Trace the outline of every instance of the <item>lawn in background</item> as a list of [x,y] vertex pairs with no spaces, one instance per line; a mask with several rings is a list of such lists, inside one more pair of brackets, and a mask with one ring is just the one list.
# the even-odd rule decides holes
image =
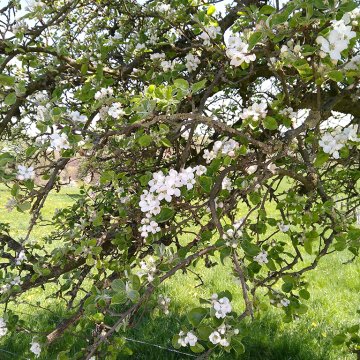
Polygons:
[[[311,298],[306,303],[309,308],[308,312],[295,322],[288,324],[282,322],[283,310],[270,307],[252,322],[248,322],[245,339],[246,351],[242,359],[255,360],[348,360],[357,358],[352,354],[345,352],[343,348],[334,348],[331,343],[332,335],[338,333],[347,322],[355,323],[360,320],[356,317],[356,310],[360,308],[360,264],[358,260],[347,265],[341,265],[352,256],[346,252],[337,252],[322,259],[317,269],[307,274],[307,278],[310,283]],[[180,325],[185,322],[186,313],[194,306],[199,306],[199,297],[208,298],[216,291],[229,290],[234,294],[233,304],[236,310],[241,311],[243,304],[240,289],[230,271],[230,264],[220,265],[207,270],[200,261],[196,268],[192,269],[200,275],[205,284],[197,287],[199,280],[194,274],[187,275],[180,273],[163,286],[160,292],[171,297],[171,313],[167,316],[151,318],[145,314],[134,329],[125,334],[130,339],[138,340],[172,349],[171,337],[180,330]],[[61,321],[64,309],[60,300],[47,299],[51,284],[44,291],[40,288],[32,291],[21,298],[22,303],[13,309],[22,318],[27,320],[30,328],[35,331],[49,332]],[[28,225],[29,215],[14,211],[9,213],[4,206],[10,194],[6,188],[0,187],[0,222],[10,222],[13,237],[18,238],[25,235]],[[16,338],[3,337],[0,343],[0,360],[29,358],[29,344],[33,336],[21,334]],[[154,360],[165,359],[192,359],[190,357],[151,346],[130,341],[129,345],[134,351],[134,359]],[[78,190],[72,187],[62,189],[59,193],[51,193],[43,212],[43,218],[50,218],[56,209],[71,205]],[[67,349],[67,343],[75,343],[78,349],[87,344],[79,341],[68,333],[64,339],[56,343],[48,352],[44,352],[40,359],[55,360],[59,351]],[[32,234],[31,241],[38,241],[52,230],[47,227],[37,226]],[[210,357],[214,359],[231,359],[229,355]],[[41,310],[38,306],[47,307],[50,305],[52,312]],[[268,306],[267,298],[263,297],[263,305]],[[186,348],[181,348],[183,352],[188,352]],[[309,255],[305,261],[311,261]]]

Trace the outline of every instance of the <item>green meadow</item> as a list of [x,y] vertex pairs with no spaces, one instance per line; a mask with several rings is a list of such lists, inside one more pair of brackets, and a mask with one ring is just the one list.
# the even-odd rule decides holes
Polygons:
[[[356,310],[360,308],[360,264],[359,259],[343,266],[351,257],[350,253],[345,251],[334,253],[322,259],[317,269],[307,274],[311,296],[307,302],[308,312],[292,323],[282,323],[283,311],[269,306],[267,297],[260,296],[261,306],[268,309],[260,315],[256,315],[253,321],[247,320],[244,332],[244,341],[246,352],[241,359],[250,360],[345,360],[356,359],[355,355],[348,352],[345,348],[332,346],[332,336],[350,323],[360,322]],[[142,359],[146,360],[171,359],[190,359],[194,357],[174,352],[171,343],[172,336],[178,332],[182,323],[186,322],[186,312],[199,304],[199,297],[209,298],[212,293],[226,289],[233,293],[233,306],[240,312],[243,308],[243,302],[239,285],[231,273],[230,264],[221,265],[208,269],[204,267],[203,262],[199,262],[190,274],[179,273],[161,288],[161,292],[171,298],[170,314],[151,316],[145,312],[138,320],[136,326],[123,335],[129,339],[128,346],[133,351],[133,355],[119,355],[118,359]],[[62,319],[65,312],[64,303],[59,299],[48,298],[52,285],[47,285],[44,289],[38,288],[20,297],[17,306],[9,306],[20,318],[27,319],[28,329],[20,334],[1,338],[0,345],[0,360],[32,358],[29,352],[31,339],[34,335],[50,333]],[[5,187],[0,187],[0,222],[9,222],[12,228],[11,235],[18,239],[25,235],[28,225],[29,215],[15,211],[9,212],[4,207],[10,193]],[[42,213],[43,219],[49,219],[57,208],[61,208],[71,204],[78,190],[70,187],[62,189],[59,193],[51,194]],[[76,339],[76,334],[68,332],[62,339],[54,343],[50,348],[43,351],[39,359],[56,360],[59,352],[70,348],[79,349],[88,345]],[[34,230],[30,240],[34,242],[41,241],[42,237],[50,232],[49,227],[37,226]],[[211,356],[210,359],[231,359],[228,354]],[[200,287],[200,281],[195,272],[201,277],[203,283]],[[187,349],[182,347],[181,352],[190,353]],[[304,261],[308,263],[311,259],[310,254]],[[88,328],[89,339],[92,333]]]

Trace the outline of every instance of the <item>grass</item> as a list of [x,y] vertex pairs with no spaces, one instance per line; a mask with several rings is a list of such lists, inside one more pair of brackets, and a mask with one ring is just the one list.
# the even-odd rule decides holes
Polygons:
[[[359,320],[355,318],[356,311],[360,306],[360,283],[359,279],[360,269],[359,261],[345,265],[341,265],[351,257],[346,251],[332,254],[323,259],[315,271],[308,273],[307,278],[310,283],[311,298],[306,302],[310,310],[294,323],[282,323],[282,310],[270,307],[253,321],[246,322],[245,339],[246,352],[241,359],[248,360],[344,360],[356,359],[354,355],[347,353],[345,349],[332,346],[331,337],[342,329],[345,324],[354,323]],[[229,269],[229,264],[221,265],[207,270],[200,261],[193,270],[200,274],[204,284],[199,287],[199,280],[194,274],[186,275],[178,272],[174,278],[162,287],[161,292],[171,296],[171,313],[167,316],[152,317],[145,315],[141,317],[136,327],[125,334],[128,338],[162,346],[171,349],[171,337],[178,332],[188,310],[197,305],[200,297],[208,298],[213,292],[228,289],[235,295],[233,303],[236,310],[241,311],[243,304],[241,293]],[[65,312],[62,301],[46,297],[51,291],[51,284],[44,289],[35,289],[21,297],[22,303],[12,308],[21,318],[26,320],[30,330],[45,332],[51,331],[60,320]],[[9,360],[29,357],[29,344],[33,335],[22,334],[16,337],[4,337],[0,343],[0,359]],[[1,187],[0,192],[0,222],[9,222],[13,230],[11,235],[18,239],[25,235],[28,224],[29,216],[15,211],[10,213],[3,207],[9,195],[7,189]],[[130,340],[129,346],[134,352],[133,359],[156,360],[186,359],[190,357],[165,350],[146,344],[140,344]],[[50,218],[56,209],[70,205],[74,199],[70,196],[77,193],[77,188],[65,188],[59,193],[52,193],[43,211],[43,218]],[[68,348],[70,343],[77,349],[86,346],[86,342],[81,342],[68,333],[63,340],[57,342],[40,357],[40,359],[55,360],[59,352]],[[36,227],[31,237],[31,241],[38,241],[51,230],[45,227]],[[230,359],[229,355],[212,356],[212,359]],[[40,309],[39,305],[44,308],[49,306],[52,312]],[[261,306],[268,306],[265,297]],[[120,354],[119,359],[128,358]],[[309,255],[305,261],[311,260]]]

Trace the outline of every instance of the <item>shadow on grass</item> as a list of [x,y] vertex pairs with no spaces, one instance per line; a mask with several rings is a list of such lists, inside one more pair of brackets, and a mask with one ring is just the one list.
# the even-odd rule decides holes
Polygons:
[[[337,353],[331,344],[331,337],[325,339],[321,328],[312,329],[306,322],[300,322],[296,324],[284,324],[278,312],[270,310],[263,318],[248,322],[243,333],[243,342],[247,351],[238,359],[245,360],[335,360],[350,359],[351,357]],[[187,323],[185,316],[171,315],[151,318],[147,315],[142,316],[136,326],[125,334],[119,332],[119,336],[126,336],[129,340],[127,345],[133,352],[132,356],[118,355],[116,359],[157,360],[165,360],[194,359],[189,348],[184,347],[179,350],[190,355],[174,353],[171,342],[173,335],[178,333],[181,325]],[[60,339],[55,342],[40,355],[39,360],[56,360],[59,352],[69,350],[68,359],[75,359],[74,354],[89,344],[76,335],[86,335],[90,341],[94,323],[79,323],[75,332],[68,332]],[[16,336],[4,337],[0,344],[0,360],[17,360],[33,358],[29,352],[30,344],[34,334],[20,334]],[[56,306],[51,312],[43,311],[36,311],[36,316],[31,316],[29,327],[43,333],[47,333],[53,330],[65,314],[61,306]],[[212,354],[209,359],[219,360],[236,359],[233,354]],[[147,344],[142,344],[134,341],[142,341]],[[98,359],[109,359],[106,357],[99,357]],[[153,345],[158,345],[166,349],[159,348]]]
[[[245,360],[325,360],[334,359],[338,360],[343,359],[340,354],[331,353],[333,350],[330,339],[324,339],[321,333],[321,329],[313,330],[306,329],[301,325],[296,332],[282,322],[280,316],[271,313],[260,319],[256,319],[252,322],[248,322],[245,330],[243,342],[247,351],[238,359]],[[143,318],[136,328],[126,336],[133,339],[140,340],[152,344],[160,345],[169,349],[173,350],[171,343],[172,336],[179,332],[181,322],[186,323],[186,319],[172,316],[165,317],[159,317],[155,319]],[[193,359],[194,357],[178,354],[164,349],[160,349],[150,345],[130,342],[129,346],[134,352],[133,359],[142,360],[163,360]],[[219,360],[232,359],[237,359],[234,355],[225,353],[211,355],[209,359]],[[188,348],[182,347],[180,351],[191,353]],[[118,357],[119,360],[125,357]]]

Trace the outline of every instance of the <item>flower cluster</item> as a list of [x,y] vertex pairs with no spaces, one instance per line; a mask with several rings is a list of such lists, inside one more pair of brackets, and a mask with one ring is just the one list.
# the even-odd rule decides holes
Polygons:
[[109,115],[115,119],[116,119],[124,115],[125,113],[123,109],[121,104],[118,102],[116,102],[112,104],[107,111]]
[[195,55],[189,53],[185,56],[186,62],[186,67],[189,72],[195,71],[200,63],[200,59]]
[[175,58],[174,60],[162,60],[160,64],[164,72],[171,71],[172,71],[178,62]]
[[340,156],[339,151],[344,147],[347,141],[351,141],[360,142],[360,139],[357,134],[357,126],[349,126],[341,130],[339,128],[330,133],[328,131],[324,134],[319,142],[319,144],[322,148],[324,152],[331,155],[337,160]]
[[169,308],[171,300],[170,298],[165,296],[161,294],[158,297],[158,305],[161,311],[166,315],[170,314],[169,313]]
[[219,152],[223,155],[227,155],[231,157],[235,157],[235,150],[239,147],[239,143],[232,139],[227,139],[229,140],[221,141],[217,141],[215,142],[212,150],[210,151],[206,149],[204,151],[203,158],[207,161],[205,162],[209,163],[218,156]]
[[273,292],[271,300],[270,301],[271,304],[276,306],[279,308],[284,307],[288,307],[290,303],[290,300],[284,297],[280,294],[276,293],[274,294]]
[[240,118],[244,120],[247,119],[251,118],[252,120],[257,121],[266,117],[267,113],[267,103],[263,101],[262,102],[253,104],[247,108],[243,109],[243,111],[239,114]]
[[154,54],[150,54],[150,59],[154,61],[159,60],[164,60],[166,57],[164,53],[152,53]]
[[69,116],[72,121],[76,123],[86,123],[87,119],[88,119],[86,115],[81,115],[79,111],[73,111],[69,113]]
[[60,133],[57,129],[54,133],[49,136],[50,144],[50,148],[51,148],[56,151],[59,151],[63,149],[70,149],[70,145],[68,140],[68,136],[64,133]]
[[219,319],[221,318],[225,318],[227,314],[231,312],[232,311],[232,307],[230,301],[227,297],[223,297],[219,299],[218,298],[218,294],[214,294],[211,296],[211,300],[212,306],[215,311],[215,317]]
[[230,178],[226,177],[225,176],[222,182],[222,189],[226,190],[231,191],[233,187],[232,186],[232,182]]
[[290,229],[290,225],[286,224],[285,225],[282,221],[281,223],[277,223],[278,227],[281,232],[286,232]]
[[102,100],[113,95],[113,89],[111,88],[101,88],[100,90],[96,92],[94,96],[95,100]]
[[43,12],[46,8],[46,4],[44,2],[37,0],[32,0],[29,5],[25,7],[25,11],[26,10],[30,12],[39,13]]
[[205,27],[204,31],[199,35],[199,38],[203,40],[203,44],[208,47],[211,43],[211,39],[215,39],[221,32],[221,30],[219,26],[207,26],[209,27]]
[[146,219],[143,219],[141,228],[140,229],[143,237],[147,237],[150,232],[154,234],[160,231],[160,228],[155,221],[147,221],[153,216],[159,214],[161,210],[160,203],[163,200],[170,202],[172,201],[173,197],[180,197],[181,193],[180,189],[186,185],[187,190],[191,190],[194,186],[195,182],[195,175],[202,175],[207,169],[203,166],[196,166],[194,167],[190,167],[183,169],[179,172],[173,169],[172,168],[166,176],[162,171],[160,171],[153,174],[153,178],[149,182],[149,190],[144,190],[140,198],[139,206],[140,206],[142,212],[146,213]]
[[215,345],[217,345],[218,344],[225,347],[229,346],[230,344],[229,338],[233,335],[235,335],[239,334],[239,330],[237,329],[232,329],[232,327],[231,326],[226,324],[222,324],[214,331],[209,335],[209,341]]
[[33,354],[34,352],[34,354],[37,359],[40,355],[41,351],[41,347],[39,343],[37,342],[32,341],[31,344],[30,350]]
[[249,54],[248,44],[242,41],[240,37],[234,36],[230,36],[228,42],[226,53],[227,56],[231,59],[230,64],[231,65],[237,67],[244,63],[244,62],[248,64],[251,62],[256,60],[256,55],[254,54]]
[[350,16],[344,16],[341,20],[337,21],[332,21],[332,29],[326,38],[322,36],[317,36],[316,42],[321,45],[321,49],[320,56],[324,57],[329,55],[332,60],[337,61],[341,59],[341,52],[348,48],[350,40],[356,36],[356,32],[352,30],[350,23]]
[[139,273],[140,276],[146,275],[149,282],[152,282],[154,279],[155,274],[157,269],[156,268],[156,262],[154,258],[150,256],[147,260],[148,261],[141,261],[140,263],[140,267],[141,269]]
[[5,336],[8,330],[6,324],[5,320],[2,318],[0,318],[0,337],[1,337]]
[[17,265],[21,265],[22,262],[26,260],[27,260],[27,258],[24,250],[21,250],[15,260],[15,264]]
[[141,235],[142,237],[147,238],[150,233],[155,234],[161,231],[161,228],[159,227],[157,222],[148,218],[143,218],[141,221],[142,226],[140,227]]
[[224,234],[222,239],[226,240],[226,245],[235,248],[238,246],[239,240],[240,239],[242,235],[242,231],[240,229],[244,221],[244,218],[243,218],[239,220],[235,222],[234,221],[233,228],[228,229]]
[[26,180],[34,179],[35,177],[34,167],[27,167],[23,165],[18,165],[17,168],[18,169],[16,178],[21,181]]
[[186,347],[187,345],[191,346],[195,346],[197,342],[198,338],[197,337],[194,333],[190,331],[186,333],[182,331],[179,332],[179,337],[178,342],[181,346]]
[[268,263],[267,255],[268,257],[268,255],[266,251],[264,250],[262,250],[259,254],[253,257],[254,261],[256,261],[258,264],[262,265]]
[[279,111],[279,114],[285,117],[290,118],[292,122],[295,122],[297,119],[297,113],[298,112],[294,111],[292,107],[285,107],[285,108]]

